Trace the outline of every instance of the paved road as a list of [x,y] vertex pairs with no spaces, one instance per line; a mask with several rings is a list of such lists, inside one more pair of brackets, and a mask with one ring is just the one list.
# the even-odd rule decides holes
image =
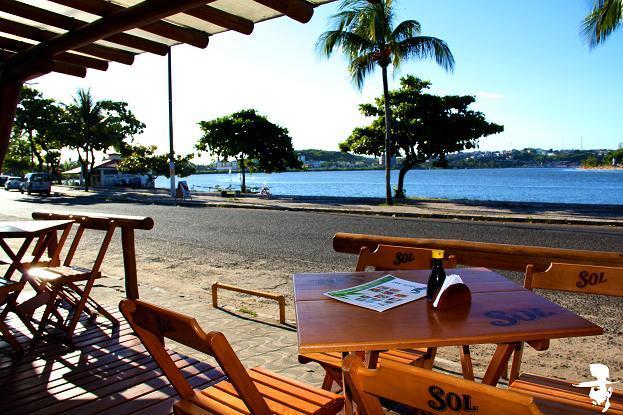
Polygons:
[[338,231],[405,236],[455,239],[608,251],[623,252],[623,229],[604,227],[545,225],[490,222],[475,222],[395,218],[228,208],[190,208],[148,205],[132,203],[93,203],[76,206],[69,204],[65,198],[59,204],[54,197],[44,198],[0,191],[0,219],[28,218],[32,211],[39,210],[107,212],[119,214],[143,215],[153,217],[156,225],[154,230],[141,233],[138,237],[178,244],[204,248],[207,253],[212,249],[221,252],[234,252],[256,258],[287,260],[306,260],[338,266],[352,266],[352,256],[334,253],[331,244],[332,235]]

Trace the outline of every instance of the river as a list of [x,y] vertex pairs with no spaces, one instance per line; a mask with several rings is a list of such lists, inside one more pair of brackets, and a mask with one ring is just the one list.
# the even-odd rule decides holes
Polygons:
[[[422,170],[412,170],[405,177],[405,188],[407,197],[479,200],[565,203],[600,204],[623,204],[623,170],[593,170],[550,168],[508,168],[506,169]],[[384,170],[365,170],[363,171],[323,171],[289,172],[274,174],[246,174],[247,186],[269,187],[272,194],[280,195],[368,197],[384,197]],[[215,186],[239,188],[240,181],[238,173],[192,175],[185,179],[193,191],[208,191]],[[161,176],[156,182],[157,187],[165,188],[169,186],[169,180]],[[392,170],[392,184],[396,185],[398,172]]]

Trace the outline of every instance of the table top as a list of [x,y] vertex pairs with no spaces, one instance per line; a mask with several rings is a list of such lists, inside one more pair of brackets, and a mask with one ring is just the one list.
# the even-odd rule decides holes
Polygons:
[[462,268],[454,270],[446,270],[447,274],[458,273],[472,292],[472,302],[446,310],[432,310],[425,298],[382,312],[367,309],[335,300],[322,295],[325,291],[347,288],[373,280],[388,273],[401,278],[426,284],[430,270],[406,271],[298,274],[294,276],[294,285],[299,349],[299,353],[384,350],[474,344],[486,344],[585,336],[602,334],[604,330],[589,321],[485,268]]
[[30,221],[0,221],[0,238],[16,238],[35,237],[47,232],[54,230],[62,229],[69,224],[75,222],[72,220],[32,220]]

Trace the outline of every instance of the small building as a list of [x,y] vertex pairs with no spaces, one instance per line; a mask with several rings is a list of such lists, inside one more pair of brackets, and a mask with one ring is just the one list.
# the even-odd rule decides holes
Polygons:
[[[93,169],[93,173],[91,177],[91,187],[154,187],[154,183],[149,181],[149,176],[144,175],[120,172],[118,168],[121,158],[120,154],[113,153],[108,155],[108,158],[94,165]],[[65,176],[78,176],[81,186],[84,182],[84,178],[81,166],[75,168],[61,173]]]

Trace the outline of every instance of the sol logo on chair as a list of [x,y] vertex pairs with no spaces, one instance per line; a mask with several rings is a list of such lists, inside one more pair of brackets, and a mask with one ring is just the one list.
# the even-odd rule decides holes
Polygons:
[[443,389],[437,386],[430,386],[428,389],[431,396],[434,400],[429,400],[428,403],[429,407],[436,411],[442,412],[448,409],[458,412],[460,411],[465,412],[478,412],[478,407],[473,405],[471,396],[467,394],[462,394],[460,395],[453,392],[446,393]]

